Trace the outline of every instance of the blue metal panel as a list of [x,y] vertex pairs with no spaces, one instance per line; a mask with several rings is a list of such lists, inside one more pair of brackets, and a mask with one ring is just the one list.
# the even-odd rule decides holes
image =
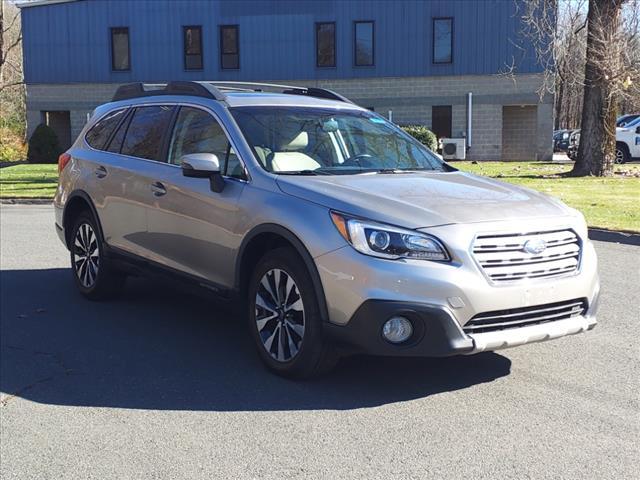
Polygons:
[[[22,12],[26,82],[31,83],[160,81],[171,79],[273,80],[278,79],[323,79],[340,78],[488,74],[499,73],[515,62],[519,73],[539,72],[530,44],[519,33],[522,27],[514,2],[510,0],[453,1],[449,0],[399,1],[339,0],[143,0],[129,1],[107,0],[81,0],[74,2],[24,8]],[[371,67],[354,67],[353,21],[371,20],[375,22],[375,65]],[[441,65],[432,63],[433,17],[454,17],[453,63]],[[336,68],[317,68],[315,56],[315,22],[336,22],[337,64]],[[240,31],[240,69],[236,71],[220,70],[219,25],[238,24]],[[183,70],[183,25],[202,25],[204,69],[196,72]],[[111,70],[110,27],[130,27],[131,72],[115,72]]]

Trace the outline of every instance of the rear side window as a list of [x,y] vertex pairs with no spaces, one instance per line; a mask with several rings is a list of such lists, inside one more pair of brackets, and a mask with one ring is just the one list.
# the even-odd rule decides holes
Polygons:
[[104,149],[106,143],[117,126],[124,116],[125,109],[121,109],[109,113],[96,123],[88,132],[85,137],[86,142],[93,148],[100,150]]
[[136,108],[127,130],[121,151],[122,154],[146,159],[160,161],[163,144],[163,140],[170,123],[173,112],[173,107],[167,106],[151,106]]

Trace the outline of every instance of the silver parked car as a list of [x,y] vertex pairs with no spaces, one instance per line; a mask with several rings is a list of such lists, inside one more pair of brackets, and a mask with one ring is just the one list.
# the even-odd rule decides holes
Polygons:
[[495,350],[587,331],[595,327],[599,288],[596,257],[582,214],[539,192],[458,171],[381,116],[357,106],[334,92],[322,89],[258,84],[209,82],[174,82],[164,85],[129,84],[119,88],[112,102],[99,107],[72,147],[59,159],[60,181],[54,201],[57,233],[70,251],[74,279],[80,292],[89,299],[105,299],[120,290],[127,275],[156,271],[176,275],[192,287],[246,304],[250,329],[262,361],[275,372],[300,379],[331,368],[341,355],[357,352],[379,355],[446,356]]

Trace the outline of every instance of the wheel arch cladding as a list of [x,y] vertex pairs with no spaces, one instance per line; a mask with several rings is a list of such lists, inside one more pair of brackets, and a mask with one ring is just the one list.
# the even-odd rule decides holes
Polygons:
[[260,259],[268,252],[279,247],[289,247],[294,249],[304,263],[306,268],[310,275],[317,297],[323,322],[329,322],[328,311],[323,286],[313,258],[301,240],[291,231],[279,225],[273,224],[264,224],[253,228],[245,237],[240,247],[236,263],[235,287],[241,298],[246,294],[252,270]]
[[67,245],[69,245],[69,240],[70,230],[72,226],[73,219],[77,217],[77,215],[84,211],[90,212],[94,218],[100,239],[104,241],[104,238],[99,218],[95,207],[91,199],[87,193],[78,189],[70,194],[65,204],[63,216],[63,226]]

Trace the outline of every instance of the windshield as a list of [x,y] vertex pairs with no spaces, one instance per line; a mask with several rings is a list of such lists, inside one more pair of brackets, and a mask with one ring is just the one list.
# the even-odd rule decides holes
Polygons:
[[268,171],[280,174],[304,174],[311,175],[354,174],[370,172],[391,173],[420,170],[439,171],[455,170],[448,167],[429,150],[397,127],[372,112],[330,110],[318,108],[284,107],[271,107],[237,107],[231,109],[233,116],[263,167]]
[[640,123],[640,115],[627,115],[620,117],[617,121],[616,126],[619,127],[627,127],[637,124],[635,123]]

